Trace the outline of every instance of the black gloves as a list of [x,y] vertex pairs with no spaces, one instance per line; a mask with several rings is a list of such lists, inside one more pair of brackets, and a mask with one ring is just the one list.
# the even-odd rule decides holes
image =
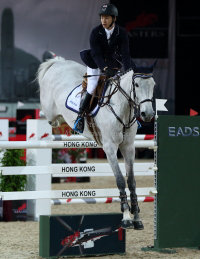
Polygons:
[[112,77],[116,75],[118,71],[118,69],[113,69],[105,68],[104,71],[106,75],[108,78]]

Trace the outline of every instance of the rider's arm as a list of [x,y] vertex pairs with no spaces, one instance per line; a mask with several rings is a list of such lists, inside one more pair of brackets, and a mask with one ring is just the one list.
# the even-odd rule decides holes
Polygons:
[[97,65],[101,70],[105,70],[104,69],[106,66],[106,64],[104,60],[101,48],[99,43],[98,38],[96,34],[93,30],[90,36],[90,40],[91,54],[93,59]]

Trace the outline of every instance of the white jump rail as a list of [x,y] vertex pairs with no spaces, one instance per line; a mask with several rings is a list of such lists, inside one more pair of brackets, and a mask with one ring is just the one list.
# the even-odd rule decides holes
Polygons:
[[[7,192],[0,192],[0,196],[5,200],[22,200],[27,199],[25,200],[40,199],[61,199],[66,198],[70,199],[81,198],[89,198],[94,197],[92,198],[101,197],[118,197],[119,195],[119,190],[116,188],[112,188],[108,189],[99,189],[69,190],[58,190],[36,191],[29,191]],[[156,194],[157,192],[155,188],[153,187],[145,187],[143,188],[136,188],[136,192],[138,196],[151,196]],[[126,190],[127,196],[130,196],[130,193],[127,187]]]
[[[0,167],[0,171],[2,172],[2,175],[22,175],[51,174],[53,178],[54,177],[91,177],[102,176],[100,177],[107,176],[114,176],[114,175],[110,166],[108,163],[98,163],[84,164],[80,163],[80,164],[76,163],[78,164],[53,164],[50,166],[37,166],[37,171],[36,169],[35,171],[33,166],[6,167]],[[135,176],[150,176],[154,175],[154,171],[158,169],[154,166],[154,163],[135,163],[134,166],[134,171]],[[124,163],[119,163],[119,166],[124,176],[126,175],[125,167]]]
[[[102,147],[98,146],[96,142],[92,141],[70,141],[64,142],[66,141],[11,141],[7,142],[0,142],[0,149],[48,149],[54,149],[73,148],[100,148]],[[134,143],[136,148],[144,148],[155,147],[156,143],[152,140],[147,140],[143,141],[135,141]]]

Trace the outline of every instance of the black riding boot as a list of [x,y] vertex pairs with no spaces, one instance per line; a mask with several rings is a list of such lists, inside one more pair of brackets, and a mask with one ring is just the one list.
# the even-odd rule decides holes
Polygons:
[[84,127],[84,113],[92,97],[92,95],[90,95],[87,91],[86,93],[82,99],[80,103],[80,107],[79,109],[78,116],[74,124],[73,130],[74,130],[80,133],[83,133]]

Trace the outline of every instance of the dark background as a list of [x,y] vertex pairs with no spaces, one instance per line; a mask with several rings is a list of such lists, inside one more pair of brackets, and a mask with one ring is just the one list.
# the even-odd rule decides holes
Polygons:
[[[172,26],[174,27],[175,31],[174,74],[175,86],[174,91],[175,95],[174,112],[175,115],[190,115],[190,108],[200,113],[199,68],[200,48],[200,17],[198,5],[198,1],[193,0],[187,1],[175,0],[175,18]],[[119,17],[117,22],[124,27],[132,21],[138,21],[133,23],[132,39],[130,36],[130,49],[132,58],[158,58],[159,60],[163,58],[169,58],[169,52],[173,46],[168,45],[169,20],[169,16],[172,11],[170,8],[170,1],[164,1],[154,0],[150,1],[146,0],[136,1],[121,1],[114,0],[110,1],[119,9]],[[146,22],[142,19],[139,18],[145,15],[147,16]],[[154,31],[157,37],[150,37]],[[121,16],[120,13],[126,14]]]
[[115,5],[118,9],[119,13],[119,17],[117,19],[117,23],[126,29],[129,36],[130,47],[130,51],[132,58],[168,58],[168,23],[169,4],[168,0],[162,1],[157,0],[149,1],[148,0],[132,1],[125,0],[125,1],[112,0],[111,3]]
[[187,115],[190,108],[191,108],[200,113],[200,94],[199,87],[200,89],[199,78],[199,70],[200,48],[200,14],[198,5],[198,1],[187,1],[176,0],[176,41],[175,64],[175,115]]

